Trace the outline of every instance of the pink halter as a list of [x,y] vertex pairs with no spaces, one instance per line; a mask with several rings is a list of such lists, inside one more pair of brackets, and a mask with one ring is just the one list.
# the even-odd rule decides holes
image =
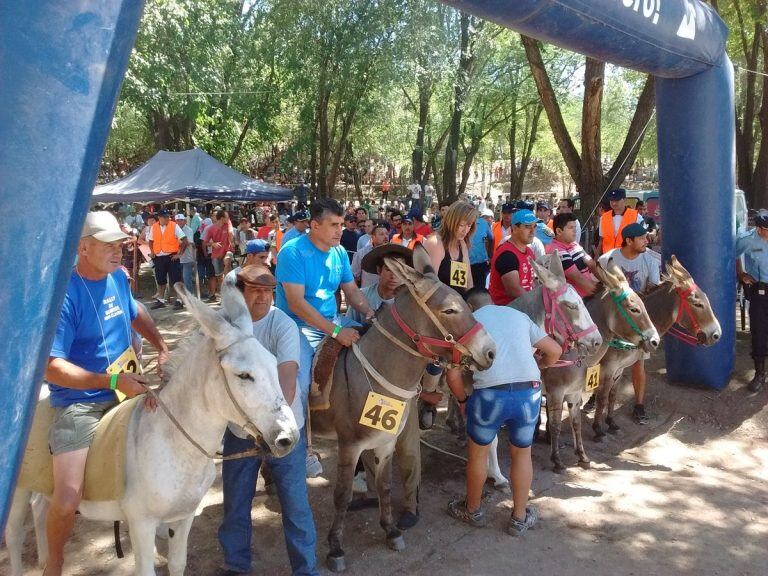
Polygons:
[[[557,304],[557,299],[565,293],[568,287],[567,283],[555,291],[550,291],[546,286],[542,285],[542,291],[545,314],[545,331],[550,335],[554,337],[559,336],[562,341],[561,346],[563,354],[569,352],[579,339],[599,329],[594,323],[589,327],[577,333],[572,324],[562,310]],[[579,363],[579,361],[563,360],[558,360],[552,367],[570,366]]]

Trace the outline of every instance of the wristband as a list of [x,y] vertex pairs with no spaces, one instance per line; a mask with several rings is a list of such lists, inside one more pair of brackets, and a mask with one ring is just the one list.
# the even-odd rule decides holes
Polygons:
[[338,325],[335,325],[335,327],[331,335],[332,338],[336,339],[342,329],[342,327]]
[[120,374],[116,373],[111,375],[109,386],[110,390],[116,390],[117,386],[117,382],[119,375]]
[[465,396],[464,400],[458,400],[457,398],[457,402],[460,404],[465,404],[470,396],[471,395],[465,395]]

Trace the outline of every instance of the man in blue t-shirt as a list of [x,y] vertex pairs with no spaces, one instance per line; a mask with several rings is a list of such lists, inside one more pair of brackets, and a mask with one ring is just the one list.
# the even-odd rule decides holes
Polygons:
[[489,261],[493,255],[494,239],[491,227],[487,219],[489,215],[492,221],[494,213],[486,208],[477,220],[475,233],[472,238],[472,242],[470,250],[470,267],[474,286],[485,287],[487,278],[490,271]]
[[[49,433],[49,447],[53,456],[54,490],[46,522],[48,542],[48,559],[45,571],[46,576],[59,576],[63,569],[63,548],[71,533],[82,492],[87,454],[99,419],[116,403],[115,389],[130,397],[143,393],[146,379],[138,373],[138,359],[132,344],[132,328],[146,338],[158,351],[159,372],[168,358],[168,348],[147,311],[133,299],[125,273],[116,271],[120,263],[123,242],[128,238],[113,215],[107,212],[92,212],[87,215],[78,248],[78,261],[70,277],[45,375],[51,392],[50,401],[55,410],[54,420]],[[155,404],[148,401],[147,406],[153,409]]]
[[340,245],[343,226],[343,208],[334,199],[322,199],[312,203],[310,210],[310,233],[295,239],[282,247],[276,270],[277,285],[276,296],[276,306],[288,314],[297,324],[302,332],[299,371],[299,381],[303,401],[306,408],[311,378],[311,368],[315,350],[323,338],[329,334],[344,346],[350,346],[359,339],[359,332],[349,327],[350,321],[338,315],[335,293],[341,287],[348,306],[358,311],[368,320],[375,314],[355,282],[347,253]]

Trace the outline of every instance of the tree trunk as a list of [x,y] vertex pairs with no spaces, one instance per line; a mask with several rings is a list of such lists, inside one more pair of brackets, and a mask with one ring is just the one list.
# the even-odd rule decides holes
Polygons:
[[249,117],[246,122],[241,131],[234,149],[227,161],[227,165],[231,166],[240,154],[246,136],[252,124],[253,119]]
[[470,47],[470,26],[472,17],[461,11],[460,16],[460,56],[454,89],[454,98],[453,109],[448,140],[445,151],[443,174],[443,199],[453,203],[457,198],[456,183],[459,141],[461,129],[461,122],[468,83],[468,78],[473,58]]
[[424,182],[424,142],[426,126],[428,120],[431,95],[431,88],[432,82],[425,74],[421,74],[418,81],[419,87],[418,120],[418,124],[415,144],[412,155],[412,176],[414,181],[420,183],[423,190]]
[[183,151],[193,147],[193,142],[194,122],[187,118],[179,116],[169,116],[162,110],[152,110],[150,113],[149,124],[156,150]]
[[603,191],[602,186],[603,175],[601,147],[601,118],[602,100],[604,88],[605,64],[587,57],[585,68],[584,93],[582,108],[581,142],[582,146],[580,179],[576,181],[582,204],[591,206],[598,202]]
[[[524,183],[537,134],[538,124],[543,108],[539,101],[533,107],[529,106],[526,107],[526,122],[519,171],[514,161],[511,168],[511,174],[513,178],[510,188],[510,199],[518,199],[522,197]],[[513,143],[510,150],[514,150],[515,146]]]
[[[761,140],[752,179],[753,193],[753,207],[761,207],[765,206],[768,199],[768,138],[763,137]],[[762,135],[768,135],[768,76],[763,76],[762,81],[762,94],[761,105],[758,117]],[[768,73],[768,33],[763,29],[761,32],[761,39],[763,58],[763,71]]]

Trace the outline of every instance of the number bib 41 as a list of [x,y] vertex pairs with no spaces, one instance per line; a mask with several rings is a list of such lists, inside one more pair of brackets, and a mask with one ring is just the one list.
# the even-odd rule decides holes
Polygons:
[[457,288],[467,288],[468,282],[469,266],[464,262],[458,261],[450,261],[450,273],[449,280],[450,278],[449,286]]
[[586,379],[586,391],[592,391],[596,389],[599,385],[600,377],[600,365],[599,363],[587,368]]
[[402,401],[396,400],[370,391],[360,417],[359,423],[365,426],[392,434],[397,434],[405,409],[406,403]]

